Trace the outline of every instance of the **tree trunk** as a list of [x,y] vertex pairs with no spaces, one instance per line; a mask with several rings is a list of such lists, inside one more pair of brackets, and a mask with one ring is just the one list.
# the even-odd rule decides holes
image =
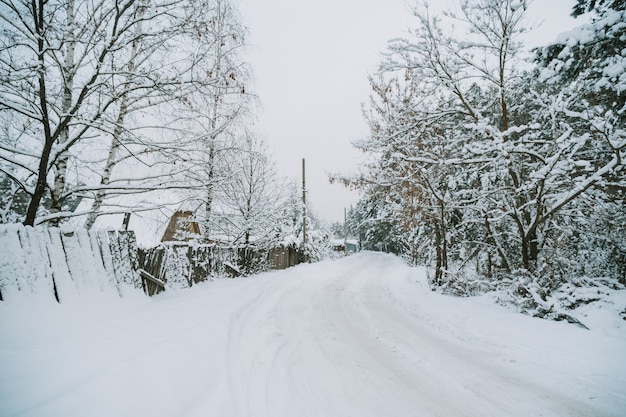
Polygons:
[[505,252],[497,238],[492,231],[487,214],[485,212],[485,221],[484,223],[486,231],[487,238],[490,243],[494,246],[500,258],[502,266],[506,271],[510,271],[510,267],[511,263],[508,260]]
[[[67,38],[65,41],[65,61],[62,68],[64,80],[63,96],[61,108],[63,115],[67,115],[71,108],[72,104],[72,93],[75,68],[74,67],[75,46],[74,33],[74,0],[68,0],[66,7],[66,30],[65,35]],[[51,202],[50,213],[53,214],[61,212],[63,203],[63,193],[65,189],[68,162],[70,158],[66,151],[61,151],[59,158],[55,165],[55,175],[53,187],[51,194]],[[58,143],[62,146],[69,140],[69,125],[66,124],[60,129]],[[54,218],[49,222],[54,226],[58,225],[59,218]]]
[[535,271],[537,266],[537,261],[539,249],[538,245],[537,234],[536,228],[531,228],[522,238],[522,256],[523,266],[525,270],[531,271]]
[[434,285],[439,286],[442,284],[442,271],[443,257],[441,245],[441,239],[442,241],[439,225],[435,221],[435,237],[436,259],[436,265],[435,274]]
[[217,25],[216,32],[215,71],[215,76],[218,80],[212,99],[209,118],[209,126],[211,130],[209,148],[209,158],[208,163],[209,165],[207,194],[205,212],[205,239],[208,239],[211,228],[210,221],[211,223],[212,208],[214,197],[215,164],[216,148],[216,142],[218,134],[218,121],[220,109],[220,103],[225,93],[220,83],[224,81],[220,78],[226,74],[222,74],[223,54],[222,46],[223,42],[222,37],[224,33],[225,18],[225,11],[221,2],[217,2],[217,18],[213,23]]
[[[113,136],[112,141],[104,171],[100,183],[101,188],[98,190],[88,217],[85,223],[85,228],[89,230],[92,228],[96,220],[99,215],[100,209],[107,193],[105,188],[110,182],[111,174],[116,162],[116,157],[120,144],[119,137],[122,129],[117,127],[121,126],[118,124],[115,129]],[[121,109],[118,118],[118,122],[123,123],[119,118],[123,118]]]
[[126,76],[124,88],[120,100],[120,106],[106,163],[100,184],[103,187],[98,190],[88,217],[85,224],[86,229],[91,229],[100,213],[101,207],[107,194],[106,186],[110,183],[112,172],[117,162],[117,152],[121,143],[120,139],[124,129],[125,119],[128,113],[128,109],[129,97],[133,76],[136,69],[136,63],[139,44],[143,31],[141,21],[147,6],[147,1],[143,0],[142,7],[139,8],[139,13],[135,40],[131,43],[131,53],[128,65],[128,75]]
[[207,181],[208,182],[207,195],[205,203],[205,217],[204,222],[205,226],[204,235],[205,240],[208,240],[210,236],[211,224],[212,207],[214,195],[213,183],[215,175],[214,162],[215,154],[215,150],[214,139],[211,137],[211,141],[209,153],[209,162],[208,160],[209,169]]
[[441,237],[440,235],[441,240],[440,245],[441,243],[441,256],[442,258],[441,263],[442,273],[448,270],[447,244],[447,225],[445,215],[445,206],[443,200],[440,203],[440,219],[439,221],[441,229]]
[[47,185],[46,181],[48,172],[48,164],[54,140],[51,132],[48,112],[46,86],[46,71],[44,55],[46,46],[44,43],[44,6],[45,0],[40,0],[35,4],[33,1],[33,12],[35,19],[35,28],[37,36],[38,58],[39,63],[38,70],[38,80],[39,88],[38,93],[42,114],[42,122],[44,133],[44,144],[38,168],[36,186],[31,198],[23,224],[29,226],[33,226],[40,203],[47,189]]

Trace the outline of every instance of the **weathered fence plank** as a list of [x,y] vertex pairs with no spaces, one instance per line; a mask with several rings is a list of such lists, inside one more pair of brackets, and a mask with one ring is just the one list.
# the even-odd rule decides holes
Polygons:
[[69,266],[67,262],[67,258],[62,240],[62,234],[58,228],[45,229],[49,240],[47,244],[50,264],[53,272],[53,283],[55,287],[57,300],[61,302],[67,301],[71,299],[76,299],[79,295],[76,285],[72,278]]
[[144,280],[144,288],[146,292],[150,297],[166,289],[166,284],[162,281],[146,271],[140,268],[138,271],[140,275]]
[[108,242],[108,232],[103,230],[94,233],[100,253],[104,268],[114,285],[118,288],[118,282],[115,276],[115,270],[113,265],[112,254],[110,246]]
[[165,282],[173,289],[180,289],[190,287],[190,276],[191,266],[189,260],[189,247],[186,245],[166,245],[166,258],[168,262],[165,263],[163,277]]
[[4,300],[12,298],[20,291],[21,287],[20,283],[23,277],[27,275],[26,266],[21,255],[21,245],[17,231],[17,227],[10,227],[0,228],[0,247],[4,248],[0,252],[0,297]]
[[100,287],[103,291],[106,289],[113,289],[119,293],[114,275],[106,273],[105,262],[103,258],[97,233],[88,233],[87,236],[89,240],[89,244],[90,252],[93,258],[93,267],[97,274],[97,276],[103,278],[99,280]]
[[91,276],[90,272],[85,266],[86,263],[92,263],[85,257],[88,257],[81,245],[78,231],[69,231],[61,230],[61,240],[63,247],[66,261],[73,284],[76,288],[78,294],[84,294],[90,291],[90,286],[93,282],[95,275]]
[[135,261],[137,256],[137,247],[134,233],[130,231],[122,233],[118,231],[115,231],[116,240],[112,241],[119,247],[119,252],[121,256],[121,261],[119,268],[121,272],[119,276],[124,276],[124,282],[137,289],[142,289],[141,281],[137,272],[139,268]]
[[29,269],[29,273],[26,284],[30,287],[30,293],[45,297],[54,294],[52,283],[50,276],[50,266],[47,260],[48,256],[46,246],[44,241],[41,237],[41,233],[33,228],[22,229],[20,240],[22,244],[22,249],[31,255],[25,260]]

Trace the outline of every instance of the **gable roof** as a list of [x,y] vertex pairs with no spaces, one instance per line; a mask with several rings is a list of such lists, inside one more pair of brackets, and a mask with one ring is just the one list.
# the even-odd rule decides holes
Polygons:
[[173,241],[189,241],[196,237],[201,235],[199,224],[194,220],[192,211],[176,211],[170,219],[160,242]]

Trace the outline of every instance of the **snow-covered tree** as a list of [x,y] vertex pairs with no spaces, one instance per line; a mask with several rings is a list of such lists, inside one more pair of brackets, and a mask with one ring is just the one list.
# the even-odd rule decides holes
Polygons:
[[[574,266],[573,258],[589,252],[590,245],[574,244],[573,236],[592,232],[591,224],[602,225],[608,211],[621,220],[624,214],[624,182],[622,161],[624,145],[624,96],[623,31],[624,13],[617,2],[599,2],[592,23],[560,37],[557,43],[536,51],[539,68],[534,69],[517,37],[526,31],[523,20],[527,2],[510,0],[487,0],[461,3],[461,14],[445,13],[445,25],[439,17],[430,17],[427,9],[415,10],[418,23],[410,38],[391,40],[381,77],[372,83],[372,97],[366,112],[371,134],[354,145],[370,155],[362,176],[343,180],[367,191],[368,207],[377,207],[377,221],[398,225],[404,235],[405,253],[415,254],[432,247],[436,269],[435,282],[441,285],[444,275],[474,259],[478,273],[490,276],[498,272],[510,273],[522,269],[543,278],[546,286],[556,285]],[[613,265],[623,258],[623,238],[610,242],[595,235],[604,260],[612,253]]]
[[238,139],[236,149],[224,154],[223,162],[228,166],[229,178],[217,184],[214,191],[215,205],[210,223],[211,229],[219,235],[228,237],[229,241],[235,244],[246,246],[253,244],[260,246],[266,246],[275,240],[278,231],[277,226],[286,201],[285,185],[278,179],[273,162],[267,152],[264,142],[250,133]]
[[[566,273],[575,272],[589,275],[596,263],[590,259],[602,260],[592,273],[597,274],[621,263],[626,255],[626,245],[623,238],[626,218],[626,181],[624,163],[626,144],[626,55],[626,38],[623,34],[626,27],[626,4],[621,1],[590,1],[580,0],[574,8],[574,17],[590,12],[591,21],[560,35],[555,42],[536,51],[538,65],[537,76],[544,85],[544,93],[541,98],[550,123],[544,124],[559,132],[558,151],[552,159],[552,177],[545,180],[554,190],[545,207],[544,218],[554,217],[555,226],[549,241],[552,255],[558,259],[569,258],[570,262],[563,261],[560,269]],[[572,262],[570,258],[583,258],[584,262]],[[604,232],[599,235],[596,231],[599,225]]]
[[[55,221],[66,216],[91,213],[85,224],[90,227],[98,215],[107,212],[150,209],[162,204],[162,200],[140,197],[161,190],[188,188],[207,188],[208,179],[192,180],[192,163],[208,152],[205,139],[200,147],[200,138],[210,137],[221,129],[218,125],[194,126],[193,133],[179,119],[192,113],[201,113],[191,98],[211,96],[213,89],[222,87],[231,73],[212,73],[211,68],[219,54],[212,45],[225,45],[224,38],[216,39],[210,29],[214,26],[213,13],[227,2],[220,0],[195,1],[189,0],[163,1],[100,1],[89,3],[70,0],[36,2],[4,1],[0,2],[0,18],[3,22],[0,76],[0,116],[5,127],[0,138],[0,168],[2,177],[19,201],[28,200],[26,213],[11,213],[11,219],[21,217],[25,225],[43,221]],[[70,213],[80,198],[93,203],[82,204],[80,213]],[[239,33],[229,32],[227,36],[235,39]],[[13,201],[7,198],[5,208]],[[242,82],[236,88],[242,90]]]
[[[361,249],[392,253],[403,256],[409,253],[409,244],[406,231],[402,227],[398,218],[390,212],[390,206],[386,200],[376,195],[375,187],[371,187],[366,191],[361,199],[357,202],[356,206],[350,209],[347,216],[347,222],[349,234],[358,238]],[[382,188],[378,191],[384,192]]]
[[[459,17],[450,13],[446,17],[456,25],[457,32],[444,28],[439,18],[430,16],[428,9],[415,9],[418,25],[411,33],[412,38],[391,40],[387,57],[381,67],[385,74],[391,74],[391,80],[372,85],[378,97],[370,107],[370,139],[359,146],[379,157],[375,183],[394,187],[398,203],[405,208],[398,214],[413,235],[430,239],[436,252],[437,282],[448,268],[448,253],[453,239],[453,229],[458,227],[462,216],[473,216],[468,221],[479,227],[484,227],[483,218],[495,223],[502,216],[487,204],[480,208],[467,209],[468,202],[489,200],[483,197],[507,187],[511,189],[518,178],[514,168],[504,171],[502,162],[510,163],[499,151],[512,135],[510,116],[510,90],[518,75],[515,63],[520,60],[520,46],[515,37],[525,31],[522,21],[526,6],[524,1],[487,0],[475,2],[463,2]],[[499,235],[491,228],[485,228],[494,247],[498,247]],[[490,177],[493,183],[483,189],[477,189],[476,182]],[[499,250],[503,265],[508,268],[507,257],[503,250]],[[523,206],[524,200],[510,202],[512,207]],[[509,215],[514,217],[519,213],[509,209]]]
[[216,191],[223,182],[228,182],[230,175],[227,160],[230,151],[237,148],[237,137],[247,134],[243,126],[245,121],[249,119],[254,97],[250,92],[248,86],[250,71],[244,58],[247,30],[243,25],[232,0],[212,0],[214,8],[207,16],[203,31],[210,41],[206,46],[211,58],[202,69],[206,76],[215,80],[211,87],[189,97],[191,107],[181,121],[185,126],[184,133],[197,138],[203,156],[192,163],[194,168],[191,173],[196,180],[207,184],[200,200],[204,208],[202,217],[206,233],[211,233],[212,215]]

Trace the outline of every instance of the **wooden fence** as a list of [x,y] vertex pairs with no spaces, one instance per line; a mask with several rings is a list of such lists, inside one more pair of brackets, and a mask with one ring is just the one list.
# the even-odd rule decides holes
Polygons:
[[294,245],[284,246],[286,245],[280,245],[270,250],[267,255],[268,261],[273,269],[278,269],[276,270],[285,269],[294,266],[298,264],[302,261],[303,255]]
[[17,297],[19,293],[51,299],[62,302],[93,292],[110,292],[123,296],[126,291],[142,290],[150,296],[167,289],[186,288],[213,277],[234,276],[259,272],[270,269],[282,269],[299,264],[299,254],[295,246],[281,246],[271,250],[261,250],[186,243],[163,243],[154,248],[142,249],[137,247],[134,231],[95,231],[24,227],[18,224],[0,225],[0,301]]
[[12,299],[20,292],[44,298],[53,298],[60,302],[95,292],[113,292],[123,296],[124,291],[142,289],[143,285],[138,273],[139,269],[135,236],[133,232],[101,231],[89,233],[85,230],[68,230],[56,228],[33,228],[15,224],[0,226],[0,300]]
[[167,287],[174,289],[185,288],[214,277],[232,277],[259,272],[271,269],[283,269],[299,264],[299,254],[295,246],[282,246],[269,250],[260,250],[253,248],[247,248],[227,247],[215,245],[201,245],[183,242],[177,243],[170,242],[161,244],[153,248],[147,249],[139,249],[139,263],[144,271],[157,281],[148,278],[145,285],[148,294],[153,295],[163,290]]

